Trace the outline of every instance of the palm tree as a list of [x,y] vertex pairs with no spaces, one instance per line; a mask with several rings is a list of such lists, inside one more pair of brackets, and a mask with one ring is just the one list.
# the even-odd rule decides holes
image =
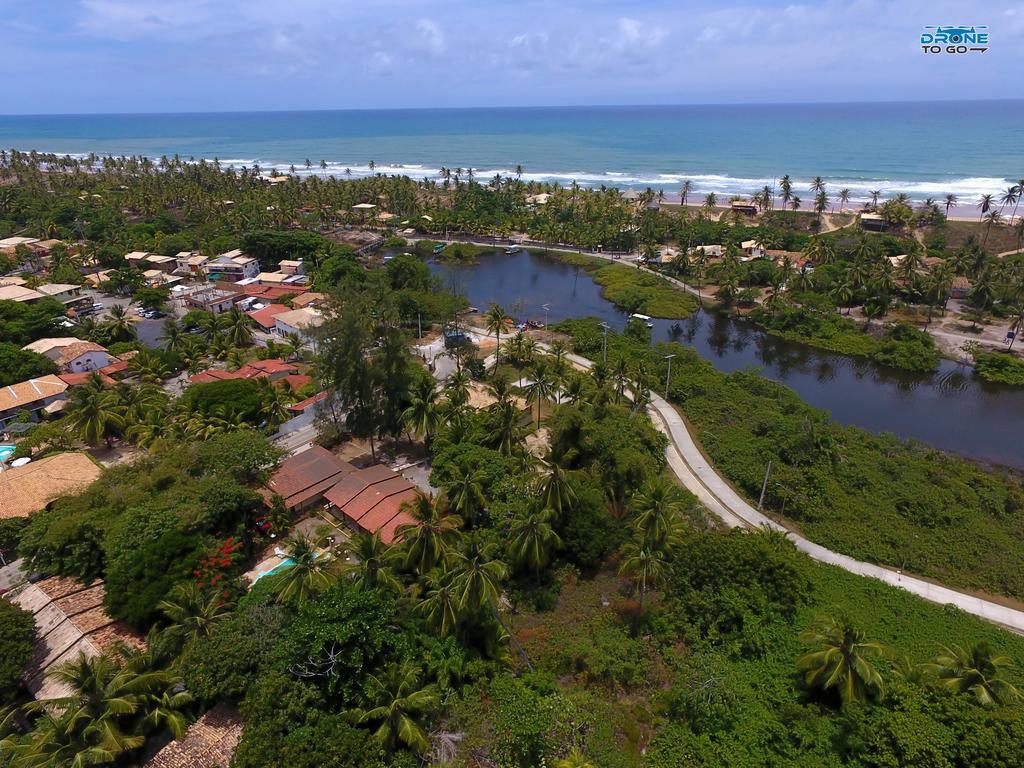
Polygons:
[[106,441],[108,448],[112,447],[112,439],[125,424],[123,407],[118,403],[113,390],[107,388],[98,373],[92,372],[84,385],[70,389],[66,411],[65,420],[73,432],[77,433],[83,441],[91,445],[97,445],[102,441]]
[[251,324],[253,320],[237,306],[233,306],[220,322],[227,338],[232,346],[239,347],[247,346],[252,343],[253,335]]
[[998,224],[1002,223],[1002,215],[999,209],[992,208],[984,217],[986,224],[985,234],[982,242],[982,246],[986,244],[993,224]]
[[272,583],[272,590],[278,603],[286,603],[295,602],[299,604],[330,587],[338,577],[338,564],[332,554],[326,551],[320,551],[321,547],[327,543],[325,539],[315,540],[298,531],[289,541],[285,548],[288,566],[276,574]]
[[539,469],[534,482],[534,493],[542,509],[550,511],[556,521],[564,520],[564,514],[575,506],[578,500],[576,493],[570,481],[571,471],[563,466],[567,458],[563,455],[556,455],[549,451],[538,463]]
[[341,573],[350,577],[357,586],[368,589],[385,588],[399,592],[403,588],[392,567],[398,559],[399,552],[397,548],[391,548],[384,544],[378,532],[358,532],[353,534],[345,546],[345,550],[349,556],[340,567]]
[[496,363],[500,363],[500,351],[501,347],[500,336],[501,332],[505,326],[505,318],[507,314],[504,308],[497,304],[492,302],[487,312],[484,316],[485,325],[487,330],[495,334],[496,340],[495,357]]
[[784,208],[789,204],[793,197],[792,190],[792,181],[789,175],[785,174],[780,180],[779,186],[780,190],[780,197],[782,201],[782,207]]
[[972,694],[981,705],[987,707],[1008,705],[1021,699],[1018,689],[1003,677],[1003,669],[1013,665],[1009,656],[996,655],[987,641],[980,641],[968,649],[958,645],[942,646],[940,653],[933,663],[925,665],[925,670],[936,677],[939,686],[949,691]]
[[491,407],[495,410],[497,417],[489,444],[494,446],[502,455],[511,456],[518,443],[521,430],[520,424],[521,414],[515,403],[510,400],[500,400]]
[[660,475],[651,480],[630,499],[630,506],[635,515],[634,524],[645,546],[662,549],[672,546],[678,542],[684,525],[683,516],[686,506],[686,500],[678,486]]
[[801,640],[813,647],[797,659],[797,666],[805,672],[805,681],[810,687],[825,690],[836,690],[843,705],[853,702],[864,702],[884,691],[882,676],[872,662],[872,658],[884,654],[884,647],[878,644],[866,642],[864,634],[845,620],[827,616],[821,618],[810,628],[801,634]]
[[165,349],[171,352],[178,352],[183,348],[188,338],[175,318],[167,317],[163,324],[163,334],[159,339],[163,344]]
[[515,518],[510,529],[509,552],[513,561],[521,567],[534,571],[535,578],[539,583],[541,570],[549,561],[553,550],[562,546],[562,541],[552,527],[544,511],[535,510]]
[[456,466],[457,474],[445,488],[446,497],[449,503],[450,509],[466,521],[473,521],[486,504],[482,486],[486,479],[486,475],[481,468],[469,466]]
[[983,194],[980,199],[977,207],[980,209],[979,220],[991,209],[994,201],[994,196],[991,194]]
[[537,402],[537,426],[540,427],[542,401],[551,397],[554,389],[551,366],[546,358],[540,357],[533,364],[530,371],[531,381],[524,387],[528,403]]
[[401,509],[416,522],[399,526],[396,530],[396,535],[404,540],[406,556],[405,561],[406,567],[414,570],[423,576],[440,563],[450,558],[452,545],[457,537],[464,520],[457,515],[449,512],[441,500],[435,503],[434,497],[417,490],[413,499],[402,504]]
[[430,744],[427,734],[418,721],[421,716],[440,703],[435,686],[431,685],[421,687],[422,676],[420,670],[408,660],[399,665],[390,665],[382,676],[368,675],[371,690],[368,695],[375,706],[366,710],[352,710],[353,717],[359,724],[380,722],[373,735],[388,753],[393,752],[401,743],[421,755],[429,750]]
[[443,638],[449,635],[460,625],[464,614],[458,594],[451,578],[446,574],[441,577],[430,577],[429,582],[429,589],[424,600],[417,605],[416,610],[424,615],[429,625],[436,629]]
[[840,209],[842,210],[846,205],[849,202],[851,193],[848,188],[842,188],[839,193]]
[[680,197],[680,203],[684,208],[686,205],[688,196],[693,189],[693,182],[690,180],[684,180],[679,191]]
[[623,557],[618,574],[630,577],[638,587],[639,593],[639,608],[642,613],[646,594],[649,589],[661,583],[667,574],[668,570],[664,550],[656,546],[650,546],[644,541],[631,541],[623,547]]
[[579,749],[574,747],[566,757],[555,761],[554,768],[597,768],[596,764],[589,759]]
[[260,415],[271,427],[276,427],[291,418],[292,414],[289,408],[294,400],[284,386],[271,381],[267,378],[258,378],[257,383],[261,403],[260,410]]
[[158,607],[172,623],[164,632],[177,641],[181,647],[209,636],[217,625],[231,614],[230,607],[220,595],[203,590],[193,582],[185,582],[176,586],[165,600],[160,601]]
[[110,308],[107,319],[102,326],[114,341],[124,341],[136,338],[136,330],[131,320],[125,307],[121,305],[115,305]]
[[948,193],[945,197],[944,203],[945,207],[945,214],[948,219],[950,208],[952,207],[956,207],[958,203],[958,199],[956,195],[952,193]]
[[427,375],[417,379],[410,394],[409,404],[402,415],[402,419],[412,434],[423,437],[425,445],[428,449],[433,436],[440,423],[440,410],[437,391],[433,379]]

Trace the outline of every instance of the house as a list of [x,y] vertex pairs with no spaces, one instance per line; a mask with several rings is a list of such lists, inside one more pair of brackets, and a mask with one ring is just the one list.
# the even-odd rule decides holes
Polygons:
[[0,519],[28,516],[45,508],[50,502],[59,497],[76,493],[90,484],[100,476],[101,469],[84,453],[68,452],[48,456],[31,462],[20,467],[12,467],[0,472],[0,498],[4,499],[0,507]]
[[237,709],[222,702],[207,712],[188,728],[184,738],[170,742],[145,763],[143,768],[229,768],[242,734],[244,721]]
[[286,508],[291,511],[300,511],[319,504],[324,499],[324,493],[333,487],[346,476],[356,471],[356,467],[319,445],[314,445],[307,450],[289,457],[280,464],[266,484],[267,496],[276,495],[282,497]]
[[29,303],[37,301],[44,298],[44,294],[38,291],[28,288],[23,285],[2,285],[0,288],[0,301],[13,301],[21,303]]
[[730,202],[730,210],[733,211],[738,212],[746,216],[756,216],[758,213],[758,207],[754,202],[745,200],[735,200]]
[[23,245],[29,247],[39,242],[38,238],[14,236],[0,239],[0,253],[7,255],[11,255],[19,245]]
[[142,269],[142,264],[146,262],[149,255],[148,252],[134,251],[125,255],[124,259],[128,264],[130,266]]
[[0,286],[24,286],[27,281],[23,278],[17,275],[7,275],[5,276],[0,276]]
[[308,290],[305,286],[295,285],[268,285],[260,284],[254,281],[244,281],[238,284],[222,283],[215,284],[218,288],[235,291],[249,298],[256,299],[269,303],[278,302],[284,296],[294,297],[299,296]]
[[954,299],[966,299],[972,287],[972,283],[965,276],[957,276],[952,281],[950,285],[950,296]]
[[292,311],[287,305],[273,303],[258,310],[247,313],[256,325],[266,332],[272,332],[275,328],[275,320],[276,316]]
[[59,410],[63,403],[68,385],[55,375],[47,375],[18,383],[0,387],[0,428],[16,418],[20,411],[28,411],[36,422],[42,419],[42,414]]
[[240,297],[239,293],[216,288],[208,287],[185,296],[184,301],[190,308],[217,314],[229,311]]
[[767,249],[765,252],[767,258],[778,266],[783,266],[788,260],[791,265],[800,271],[807,265],[813,266],[810,259],[804,257],[802,253],[792,251],[771,249]]
[[[273,358],[264,360],[250,360],[234,372],[218,369],[209,369],[196,374],[190,377],[190,383],[203,383],[220,380],[262,378],[266,378],[273,382],[284,379],[291,379],[298,376],[298,368],[280,359]],[[303,382],[309,381],[309,377],[302,376]]]
[[194,251],[184,251],[176,254],[174,258],[175,264],[174,273],[184,276],[203,277],[203,272],[202,267],[209,259]]
[[762,245],[757,240],[748,240],[741,242],[740,246],[746,256],[747,257],[741,260],[748,260],[764,258],[766,254]]
[[315,307],[326,298],[325,294],[314,292],[307,292],[298,295],[293,298],[291,302],[293,308],[297,309],[304,308],[310,308]]
[[530,205],[544,205],[548,203],[552,195],[548,193],[539,193],[539,194],[528,196],[526,199],[526,203]]
[[72,691],[66,684],[47,676],[52,669],[61,663],[81,657],[91,658],[123,644],[139,650],[146,647],[142,637],[120,622],[115,622],[104,610],[105,587],[102,581],[95,581],[88,585],[72,578],[56,576],[19,588],[10,595],[10,601],[32,614],[36,625],[34,653],[29,662],[23,679],[29,691],[38,699],[51,699],[69,695]]
[[881,214],[871,213],[862,213],[860,216],[860,224],[862,229],[873,231],[883,231],[887,229],[888,225],[885,219]]
[[694,247],[693,252],[700,251],[708,258],[720,258],[724,255],[725,249],[723,245],[719,244],[702,244]]
[[316,346],[313,331],[324,323],[324,316],[316,309],[302,308],[280,314],[275,317],[275,332],[280,335],[297,334],[306,343],[310,343],[315,350]]
[[104,368],[116,359],[101,345],[73,337],[44,338],[27,345],[22,348],[45,356],[55,362],[65,373],[77,373],[94,371]]
[[115,271],[111,269],[106,269],[85,276],[85,280],[88,285],[93,288],[99,288],[100,285],[110,279],[110,275]]
[[416,498],[416,488],[410,481],[384,465],[374,465],[348,474],[323,494],[332,515],[356,530],[379,534],[384,543],[391,544],[397,539],[396,530],[401,525],[416,523],[414,519],[401,507]]
[[282,260],[279,264],[279,271],[291,275],[305,275],[306,273],[305,267],[302,260]]
[[[72,284],[60,284],[48,283],[39,286],[35,289],[40,293],[51,297],[60,301],[66,305],[79,303],[81,299],[81,286]],[[90,305],[93,301],[89,299]]]
[[243,279],[254,278],[260,273],[259,261],[255,258],[246,254],[241,249],[235,249],[221,254],[205,263],[204,268],[210,279],[222,280],[228,282],[235,283]]
[[150,269],[157,269],[166,273],[170,273],[176,268],[177,262],[175,257],[166,256],[155,254],[149,254],[146,259],[146,264],[150,265]]

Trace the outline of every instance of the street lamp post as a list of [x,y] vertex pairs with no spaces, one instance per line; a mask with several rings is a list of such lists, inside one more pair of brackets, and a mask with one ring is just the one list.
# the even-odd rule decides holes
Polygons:
[[603,337],[603,362],[607,364],[607,341],[609,326],[605,321],[600,324],[603,329],[604,336]]
[[669,395],[669,387],[670,383],[672,359],[677,355],[673,353],[664,356],[668,363],[665,386],[665,393],[664,397],[666,401],[668,401]]

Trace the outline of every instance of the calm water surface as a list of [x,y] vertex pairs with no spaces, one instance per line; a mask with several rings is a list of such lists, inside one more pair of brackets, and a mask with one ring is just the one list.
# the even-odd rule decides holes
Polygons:
[[[974,378],[970,370],[944,360],[936,373],[919,375],[879,366],[862,359],[837,355],[765,334],[747,322],[701,311],[685,321],[654,320],[653,341],[676,340],[691,347],[720,370],[728,372],[758,366],[769,377],[792,388],[811,405],[828,410],[837,421],[875,432],[889,432],[978,460],[1024,468],[1024,390],[986,384]],[[600,296],[600,289],[584,271],[543,256],[522,252],[510,256],[502,253],[484,256],[476,266],[453,266],[430,263],[431,270],[459,288],[474,306],[485,309],[492,300],[506,307],[515,317],[554,322],[573,317],[597,316],[618,329],[625,327],[626,315]]]

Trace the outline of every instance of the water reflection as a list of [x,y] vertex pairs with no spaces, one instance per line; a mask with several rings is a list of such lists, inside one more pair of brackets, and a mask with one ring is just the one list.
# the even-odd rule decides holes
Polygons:
[[[944,361],[935,374],[916,374],[879,366],[864,358],[844,357],[765,334],[749,323],[714,312],[701,311],[683,321],[655,319],[652,340],[684,341],[720,370],[728,372],[751,367],[762,367],[766,375],[793,388],[804,400],[817,407],[828,409],[836,420],[877,432],[887,431],[982,460],[1024,468],[1024,449],[1018,436],[1024,428],[1024,391],[980,382],[968,370],[951,361]],[[513,254],[498,253],[483,257],[478,265],[465,266],[429,265],[432,271],[457,284],[473,305],[483,309],[492,301],[502,304],[518,317],[543,320],[545,303],[551,323],[570,317],[596,316],[621,330],[627,316],[601,297],[599,286],[577,268],[528,252]]]

